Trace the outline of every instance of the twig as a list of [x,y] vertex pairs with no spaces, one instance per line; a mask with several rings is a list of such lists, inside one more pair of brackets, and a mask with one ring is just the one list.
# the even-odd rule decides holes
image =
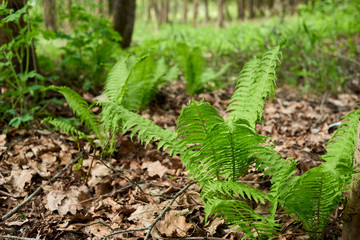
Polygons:
[[114,231],[114,229],[109,225],[101,221],[96,221],[98,222],[94,222],[89,224],[78,224],[75,226],[83,227],[92,226],[90,225],[100,224],[105,226],[109,228],[109,230],[110,228],[113,233]]
[[152,222],[152,224],[147,227],[141,228],[132,229],[122,230],[116,231],[110,234],[104,236],[104,238],[106,238],[117,234],[122,233],[128,232],[135,231],[147,230],[147,233],[145,237],[145,240],[149,239],[150,235],[151,232],[154,227],[158,221],[162,219],[167,211],[169,210],[171,206],[179,196],[183,194],[194,182],[190,182],[181,189],[177,194],[173,196],[171,201],[169,203],[163,210],[159,216]]
[[0,236],[0,239],[12,239],[27,240],[39,240],[39,238],[32,238],[20,237],[8,235],[6,236]]
[[[44,185],[41,185],[31,194],[18,205],[9,212],[2,217],[2,220],[5,220],[10,217],[14,214],[21,208],[25,205],[35,196],[40,192],[43,186]],[[69,164],[67,165],[55,174],[48,182],[49,183],[50,183],[55,180],[64,172],[74,163],[79,159],[81,155],[80,156],[76,158],[69,162]]]

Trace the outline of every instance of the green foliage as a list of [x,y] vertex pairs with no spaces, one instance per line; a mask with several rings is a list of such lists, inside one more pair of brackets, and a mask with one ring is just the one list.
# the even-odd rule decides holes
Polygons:
[[47,117],[41,121],[42,125],[44,123],[48,123],[52,124],[55,128],[60,130],[64,132],[65,134],[80,137],[78,138],[83,138],[89,141],[91,139],[83,132],[78,130],[72,125],[66,122],[59,119],[54,119],[50,117]]
[[265,101],[267,96],[273,96],[275,92],[275,70],[276,66],[279,61],[280,47],[277,47],[269,51],[260,59],[254,59],[245,64],[243,69],[239,75],[235,91],[229,102],[228,111],[230,111],[229,116],[233,121],[237,121],[237,119],[241,119],[247,121],[251,127],[255,128],[255,124],[257,120],[261,120]]
[[332,138],[328,143],[326,149],[329,151],[322,157],[326,162],[308,171],[295,182],[288,191],[284,194],[283,199],[284,205],[290,213],[296,215],[303,224],[310,234],[318,238],[321,237],[323,230],[327,223],[332,210],[334,210],[341,199],[346,185],[351,183],[351,178],[354,173],[353,166],[353,159],[356,142],[357,125],[360,118],[360,110],[358,109],[344,117],[346,121],[342,123]]
[[[33,40],[40,33],[36,31],[31,31],[27,28],[30,24],[27,12],[29,7],[26,5],[22,8],[16,11],[12,9],[7,8],[7,1],[2,1],[0,5],[0,15],[4,16],[0,22],[0,28],[4,30],[6,36],[10,41],[0,46],[0,83],[3,88],[3,93],[0,97],[0,101],[7,101],[11,104],[1,104],[1,106],[7,106],[1,110],[0,118],[5,122],[9,119],[8,124],[13,127],[17,127],[22,123],[26,123],[30,122],[34,119],[34,115],[39,106],[32,106],[32,103],[38,99],[38,91],[42,86],[39,84],[44,82],[44,78],[34,70],[30,69],[33,61],[30,57]],[[28,24],[23,27],[23,23]],[[18,29],[17,31],[13,29]]]
[[216,85],[220,86],[220,82],[218,80],[219,77],[224,74],[231,64],[226,64],[220,71],[216,73],[212,68],[205,69],[205,59],[201,50],[200,47],[192,47],[182,42],[179,42],[176,47],[176,57],[177,61],[183,72],[185,78],[186,84],[186,92],[191,95],[198,93],[204,90],[211,81]]
[[[124,57],[116,63],[108,75],[104,89],[104,93],[109,99],[117,102],[123,105],[130,110],[141,110],[145,109],[150,101],[155,95],[162,84],[167,81],[169,77],[174,77],[178,74],[173,70],[174,68],[176,72],[176,67],[169,68],[165,63],[164,58],[157,61],[151,56],[148,55],[135,60],[134,57]],[[171,76],[166,72],[170,72]]]
[[[85,125],[95,133],[96,137],[100,140],[101,144],[103,143],[103,137],[99,125],[100,125],[99,121],[95,115],[91,110],[87,102],[77,93],[71,89],[67,87],[49,86],[43,90],[51,90],[56,91],[62,94],[68,102],[69,106],[73,111],[76,116],[80,118],[81,123],[85,123]],[[59,124],[59,121],[49,121],[48,119],[47,123],[48,122],[54,125],[58,128],[67,133],[71,133],[71,134],[75,133],[81,136],[78,132],[74,132],[74,130],[68,126],[63,123]]]

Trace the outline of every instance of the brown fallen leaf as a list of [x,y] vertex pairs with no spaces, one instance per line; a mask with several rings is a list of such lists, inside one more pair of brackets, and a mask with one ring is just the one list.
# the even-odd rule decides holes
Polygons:
[[186,236],[188,231],[192,226],[192,224],[186,222],[186,217],[181,214],[183,212],[177,211],[171,211],[166,213],[165,218],[165,219],[160,221],[157,225],[157,227],[160,232],[160,233],[165,234],[169,237],[174,236],[184,237]]
[[157,175],[161,178],[162,178],[164,174],[168,171],[168,168],[164,166],[159,162],[161,161],[158,161],[154,162],[145,162],[142,164],[142,168],[147,168],[148,173],[150,177]]
[[32,169],[21,169],[17,166],[13,165],[14,166],[12,171],[11,172],[10,178],[12,179],[11,181],[14,187],[19,191],[24,191],[24,188],[26,184],[30,184],[33,176],[36,172]]
[[65,191],[61,190],[56,190],[50,191],[48,195],[47,196],[47,203],[45,207],[51,211],[55,211],[57,210],[59,214],[63,216],[67,214],[69,212],[74,215],[76,214],[77,210],[83,209],[82,208],[82,204],[81,206],[80,202],[83,198],[82,194],[83,195],[85,194],[89,191],[88,190],[86,186],[80,186],[79,188],[75,186],[71,186],[69,190]]
[[[106,235],[111,233],[112,231],[111,229],[104,225],[99,223],[95,224],[89,226],[86,226],[84,229],[85,232],[91,235],[91,234],[98,238],[102,238]],[[92,222],[97,222],[98,221],[94,221],[89,223],[88,224],[94,223]]]

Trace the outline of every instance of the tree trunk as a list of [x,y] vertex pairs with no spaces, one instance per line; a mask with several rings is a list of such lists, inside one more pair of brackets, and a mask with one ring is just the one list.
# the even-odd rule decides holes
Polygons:
[[108,15],[111,17],[113,15],[114,1],[112,0],[108,0]]
[[56,6],[56,0],[43,0],[44,15],[45,27],[50,30],[55,31],[57,31],[58,30],[56,22],[57,15]]
[[218,0],[218,25],[219,27],[223,27],[224,21],[223,6],[224,8],[224,0]]
[[174,0],[173,12],[172,16],[173,14],[173,21],[174,23],[177,22],[178,8],[178,0]]
[[193,14],[193,26],[196,26],[197,22],[198,14],[199,0],[194,0],[193,5],[194,3]]
[[249,14],[249,18],[255,18],[254,4],[254,0],[248,0]]
[[238,19],[244,19],[245,17],[245,0],[238,0],[237,3],[237,9],[238,15]]
[[269,0],[268,4],[268,8],[271,16],[275,15],[274,14],[274,8],[275,0]]
[[157,3],[153,0],[150,0],[150,4],[152,9],[153,7],[155,14],[155,16],[157,20],[158,24],[158,26],[161,26],[162,22],[162,14],[158,7]]
[[204,0],[205,12],[205,21],[208,22],[210,21],[209,10],[208,4],[208,0]]
[[186,24],[187,22],[187,11],[188,11],[187,7],[187,3],[188,1],[187,0],[183,0],[183,5],[184,3],[183,8],[183,24]]
[[[33,70],[37,70],[37,61],[35,49],[32,43],[29,50],[29,57],[27,55],[27,51],[24,51],[25,53],[22,59],[22,66],[20,66],[20,62],[15,56],[12,60],[12,63],[15,68],[16,72],[19,73],[24,72],[25,66],[24,66],[29,58],[28,66],[28,72]],[[4,44],[8,44],[14,38],[19,35],[20,30],[18,25],[11,22],[4,25],[3,28],[0,28],[0,46]],[[7,8],[13,9],[15,12],[19,10],[25,6],[26,1],[22,0],[8,0]],[[29,27],[22,17],[21,17],[19,22],[20,28]],[[6,29],[11,29],[12,31],[10,35]],[[0,15],[0,21],[6,16]],[[0,0],[0,4],[2,4],[4,0]],[[30,31],[30,29],[27,30]]]
[[[352,183],[351,189],[350,196],[347,204],[345,210],[343,220],[342,240],[355,240],[359,239],[360,233],[360,181]],[[357,141],[354,156],[354,170],[360,170],[360,120],[358,123],[357,137]],[[353,179],[360,179],[360,174],[358,173],[353,176]]]
[[164,23],[168,23],[169,21],[168,15],[169,9],[169,0],[162,0],[162,4],[161,17],[161,21],[162,25]]
[[130,46],[133,29],[134,25],[135,17],[136,1],[134,0],[118,0],[114,2],[114,11],[113,28],[118,32],[119,32],[122,38],[121,45],[124,49]]

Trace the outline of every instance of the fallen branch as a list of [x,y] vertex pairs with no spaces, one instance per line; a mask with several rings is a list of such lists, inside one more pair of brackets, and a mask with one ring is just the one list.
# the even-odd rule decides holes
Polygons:
[[169,203],[163,210],[159,216],[147,227],[132,229],[122,230],[116,231],[110,234],[104,236],[104,238],[105,238],[121,233],[129,232],[134,231],[138,231],[147,230],[147,233],[145,237],[145,240],[149,239],[151,232],[154,227],[158,221],[159,221],[163,218],[165,214],[170,208],[177,198],[185,192],[194,182],[190,182],[181,189],[177,194],[173,196],[171,201]]
[[75,226],[84,227],[91,226],[96,224],[100,224],[105,226],[107,227],[112,231],[114,231],[114,229],[109,225],[101,221],[97,221],[92,223],[86,224],[78,224]]
[[[42,184],[31,194],[18,205],[9,212],[2,217],[2,220],[5,220],[10,217],[14,214],[20,209],[24,206],[35,196],[39,193],[44,185],[45,184]],[[74,163],[77,162],[81,155],[80,156],[74,159],[67,164],[69,165],[67,165],[55,174],[46,184],[53,182],[55,180],[64,172]]]
[[0,236],[0,239],[11,239],[26,240],[39,240],[39,238],[32,238],[20,237],[8,235],[6,236]]

